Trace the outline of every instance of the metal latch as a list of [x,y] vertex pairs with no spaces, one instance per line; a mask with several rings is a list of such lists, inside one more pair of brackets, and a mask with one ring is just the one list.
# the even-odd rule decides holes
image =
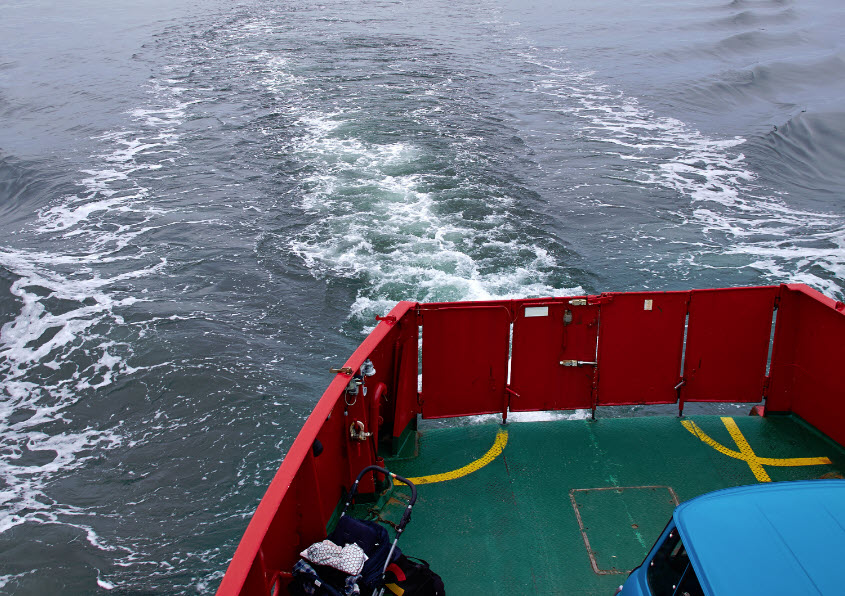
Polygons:
[[593,306],[607,304],[613,301],[613,295],[600,295],[590,297],[570,299],[568,303],[573,306]]
[[597,362],[586,361],[574,360],[564,360],[560,361],[560,366],[574,367],[588,365],[593,365],[593,366],[597,365]]
[[365,441],[372,436],[372,432],[365,432],[365,424],[361,421],[354,421],[350,427],[350,439],[358,441]]
[[339,368],[330,368],[330,373],[340,373],[348,375],[352,375],[353,371],[352,367],[346,366]]

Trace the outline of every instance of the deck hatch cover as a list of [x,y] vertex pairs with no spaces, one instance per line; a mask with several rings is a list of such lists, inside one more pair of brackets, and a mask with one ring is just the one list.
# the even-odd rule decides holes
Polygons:
[[598,575],[627,574],[641,562],[653,544],[655,536],[659,536],[679,501],[674,490],[668,486],[631,486],[576,489],[570,490],[570,497],[593,571]]

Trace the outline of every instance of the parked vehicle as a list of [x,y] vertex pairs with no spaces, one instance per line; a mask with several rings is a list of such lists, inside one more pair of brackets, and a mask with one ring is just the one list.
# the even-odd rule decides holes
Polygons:
[[845,594],[842,566],[845,561],[845,480],[816,480],[764,484],[724,489],[697,497],[678,506],[669,523],[641,565],[632,571],[624,585],[616,593],[625,596],[692,596]]

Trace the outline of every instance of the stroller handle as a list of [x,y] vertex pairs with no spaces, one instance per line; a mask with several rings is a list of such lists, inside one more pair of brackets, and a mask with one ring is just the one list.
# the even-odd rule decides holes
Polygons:
[[409,503],[409,507],[413,507],[417,498],[417,493],[416,486],[407,479],[397,474],[391,472],[382,467],[375,465],[371,465],[362,469],[358,475],[354,483],[349,498],[350,502],[354,497],[357,491],[358,484],[365,474],[371,471],[381,473],[401,482],[409,486],[411,490],[411,495]]
[[384,474],[409,486],[411,490],[411,497],[398,525],[395,526],[396,533],[385,561],[381,577],[381,588],[373,593],[379,596],[383,596],[384,592],[384,584],[386,571],[393,559],[393,555],[396,550],[397,544],[399,539],[410,520],[411,516],[411,512],[417,498],[417,493],[416,486],[409,480],[397,474],[391,472],[380,466],[374,465],[369,465],[362,469],[356,478],[352,486],[340,517],[345,516],[357,493],[359,483],[364,476],[369,472]]

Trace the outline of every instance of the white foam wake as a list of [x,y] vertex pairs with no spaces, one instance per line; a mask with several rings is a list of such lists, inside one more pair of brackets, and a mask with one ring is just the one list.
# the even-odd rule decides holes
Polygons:
[[[473,181],[444,175],[429,166],[431,158],[423,147],[410,141],[376,142],[349,132],[360,125],[365,115],[353,109],[328,113],[289,105],[286,111],[299,133],[289,150],[310,172],[299,180],[301,207],[314,221],[289,242],[289,246],[318,278],[327,274],[359,280],[362,286],[352,307],[352,315],[370,320],[373,313],[382,314],[399,300],[477,300],[580,292],[580,288],[561,288],[552,279],[559,266],[545,248],[536,244],[518,229],[512,214],[515,200],[499,187],[482,187]],[[287,91],[303,82],[290,58],[265,55],[266,65],[263,81],[267,89],[283,100]],[[456,139],[448,149],[455,161],[475,158],[477,138]],[[451,207],[439,193],[430,189],[439,183],[450,188],[450,200],[464,203],[463,208]],[[469,215],[473,201],[483,216]]]
[[643,184],[669,189],[688,199],[691,209],[682,208],[677,214],[689,226],[696,226],[704,236],[704,242],[677,264],[681,267],[753,268],[775,283],[788,282],[807,283],[831,295],[842,296],[845,283],[845,218],[840,214],[823,213],[790,207],[788,196],[761,188],[741,149],[745,138],[712,138],[676,119],[657,115],[637,100],[595,80],[593,73],[577,71],[566,63],[544,65],[529,53],[526,57],[547,72],[533,90],[556,99],[555,109],[584,121],[581,132],[584,139],[605,145],[607,153],[630,163],[631,177]]
[[130,363],[133,352],[132,328],[126,328],[121,312],[144,299],[132,289],[135,279],[163,274],[168,262],[150,254],[137,239],[162,224],[156,220],[165,210],[156,205],[140,174],[163,167],[180,153],[177,129],[188,105],[161,87],[153,84],[153,105],[129,113],[134,128],[106,133],[98,138],[105,152],[92,156],[93,167],[82,170],[79,181],[81,193],[60,197],[43,210],[20,238],[40,246],[56,247],[51,252],[20,246],[0,247],[0,265],[12,275],[11,292],[20,305],[17,314],[0,329],[0,465],[0,533],[25,522],[63,523],[80,528],[94,547],[111,550],[81,519],[85,512],[51,497],[50,484],[58,477],[74,472],[101,452],[127,444],[119,423],[106,428],[82,427],[69,412],[82,400],[102,399],[102,390],[135,370]]
[[[468,220],[462,211],[446,209],[433,192],[425,190],[435,176],[418,165],[423,150],[407,142],[380,144],[333,136],[332,131],[346,122],[344,115],[313,115],[300,119],[305,131],[297,151],[320,164],[317,172],[303,180],[303,208],[319,219],[291,242],[291,247],[317,275],[327,273],[360,279],[366,284],[353,306],[353,315],[385,311],[398,299],[437,300],[476,300],[553,294],[562,291],[549,284],[549,273],[557,266],[546,250],[519,233],[508,213],[514,202],[509,196],[482,196],[467,183],[463,194],[471,201],[484,201],[486,213],[483,218]],[[416,173],[395,173],[410,170]]]

